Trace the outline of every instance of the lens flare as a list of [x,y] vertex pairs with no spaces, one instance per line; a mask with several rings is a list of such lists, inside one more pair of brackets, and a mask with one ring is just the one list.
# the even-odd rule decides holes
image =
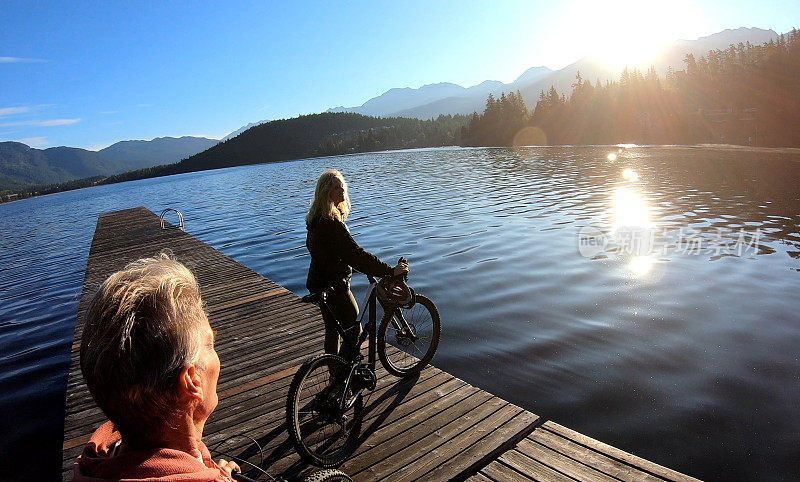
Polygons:
[[513,146],[547,146],[547,136],[545,132],[538,127],[533,127],[529,126],[525,127],[515,134],[513,141]]
[[617,154],[612,152],[607,155],[607,158],[608,160],[613,162],[614,161],[617,159]]

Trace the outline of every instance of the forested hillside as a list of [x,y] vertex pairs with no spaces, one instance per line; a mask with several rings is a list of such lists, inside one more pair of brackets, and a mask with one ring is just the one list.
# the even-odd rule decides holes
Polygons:
[[468,116],[441,116],[434,120],[425,120],[402,118],[379,118],[350,113],[323,113],[282,120],[278,120],[255,126],[233,138],[215,145],[207,150],[176,163],[131,171],[103,178],[95,177],[45,186],[30,187],[2,194],[3,201],[95,185],[234,166],[349,153],[409,148],[434,147],[459,144],[461,129],[468,120]]

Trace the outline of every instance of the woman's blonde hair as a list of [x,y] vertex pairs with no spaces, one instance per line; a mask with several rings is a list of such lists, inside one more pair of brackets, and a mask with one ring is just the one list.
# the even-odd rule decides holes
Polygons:
[[145,444],[170,422],[170,417],[176,411],[178,375],[187,364],[197,363],[201,348],[204,323],[207,318],[197,281],[191,271],[166,253],[156,257],[137,260],[110,276],[99,288],[88,309],[81,339],[80,356],[81,371],[94,400],[130,444]]
[[[306,221],[307,225],[311,225],[319,219],[323,217],[338,220],[344,222],[350,213],[351,207],[347,184],[343,176],[338,170],[332,169],[327,169],[318,179],[311,205],[306,217]],[[331,198],[331,194],[333,190],[337,185],[336,180],[341,181],[344,191],[344,200],[336,205]]]

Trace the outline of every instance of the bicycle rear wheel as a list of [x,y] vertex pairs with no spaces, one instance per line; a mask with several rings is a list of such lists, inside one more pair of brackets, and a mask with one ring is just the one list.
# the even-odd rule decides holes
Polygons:
[[[355,447],[360,430],[363,401],[361,395],[355,396],[349,388],[344,394],[344,380],[348,374],[350,368],[343,358],[335,355],[326,354],[315,357],[302,365],[291,382],[287,401],[287,429],[298,452],[304,460],[315,465],[327,468],[341,464],[352,452]],[[340,400],[346,396],[346,407],[340,410]]]
[[[425,296],[417,294],[415,298],[415,304],[410,308],[397,307],[393,310],[385,312],[378,331],[378,354],[383,365],[389,373],[399,377],[409,376],[420,372],[431,360],[438,346],[440,335],[440,320],[438,311],[432,301]],[[387,346],[387,343],[397,348],[397,353]]]

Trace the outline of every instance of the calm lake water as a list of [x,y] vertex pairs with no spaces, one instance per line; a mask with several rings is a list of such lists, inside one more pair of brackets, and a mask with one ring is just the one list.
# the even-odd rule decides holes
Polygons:
[[[554,421],[661,464],[709,480],[796,480],[800,478],[800,227],[800,154],[740,149],[607,147],[440,149],[356,155],[235,168],[104,186],[0,205],[0,418],[1,478],[9,478],[11,462],[29,465],[28,471],[58,470],[68,354],[87,256],[98,214],[142,205],[157,213],[169,206],[183,211],[188,232],[265,276],[302,295],[308,262],[303,219],[318,174],[326,167],[341,169],[350,183],[354,211],[348,223],[358,243],[390,263],[403,254],[412,262],[412,287],[434,299],[443,317],[443,338],[433,364],[465,380]],[[358,298],[365,284],[362,276],[353,287]]]

